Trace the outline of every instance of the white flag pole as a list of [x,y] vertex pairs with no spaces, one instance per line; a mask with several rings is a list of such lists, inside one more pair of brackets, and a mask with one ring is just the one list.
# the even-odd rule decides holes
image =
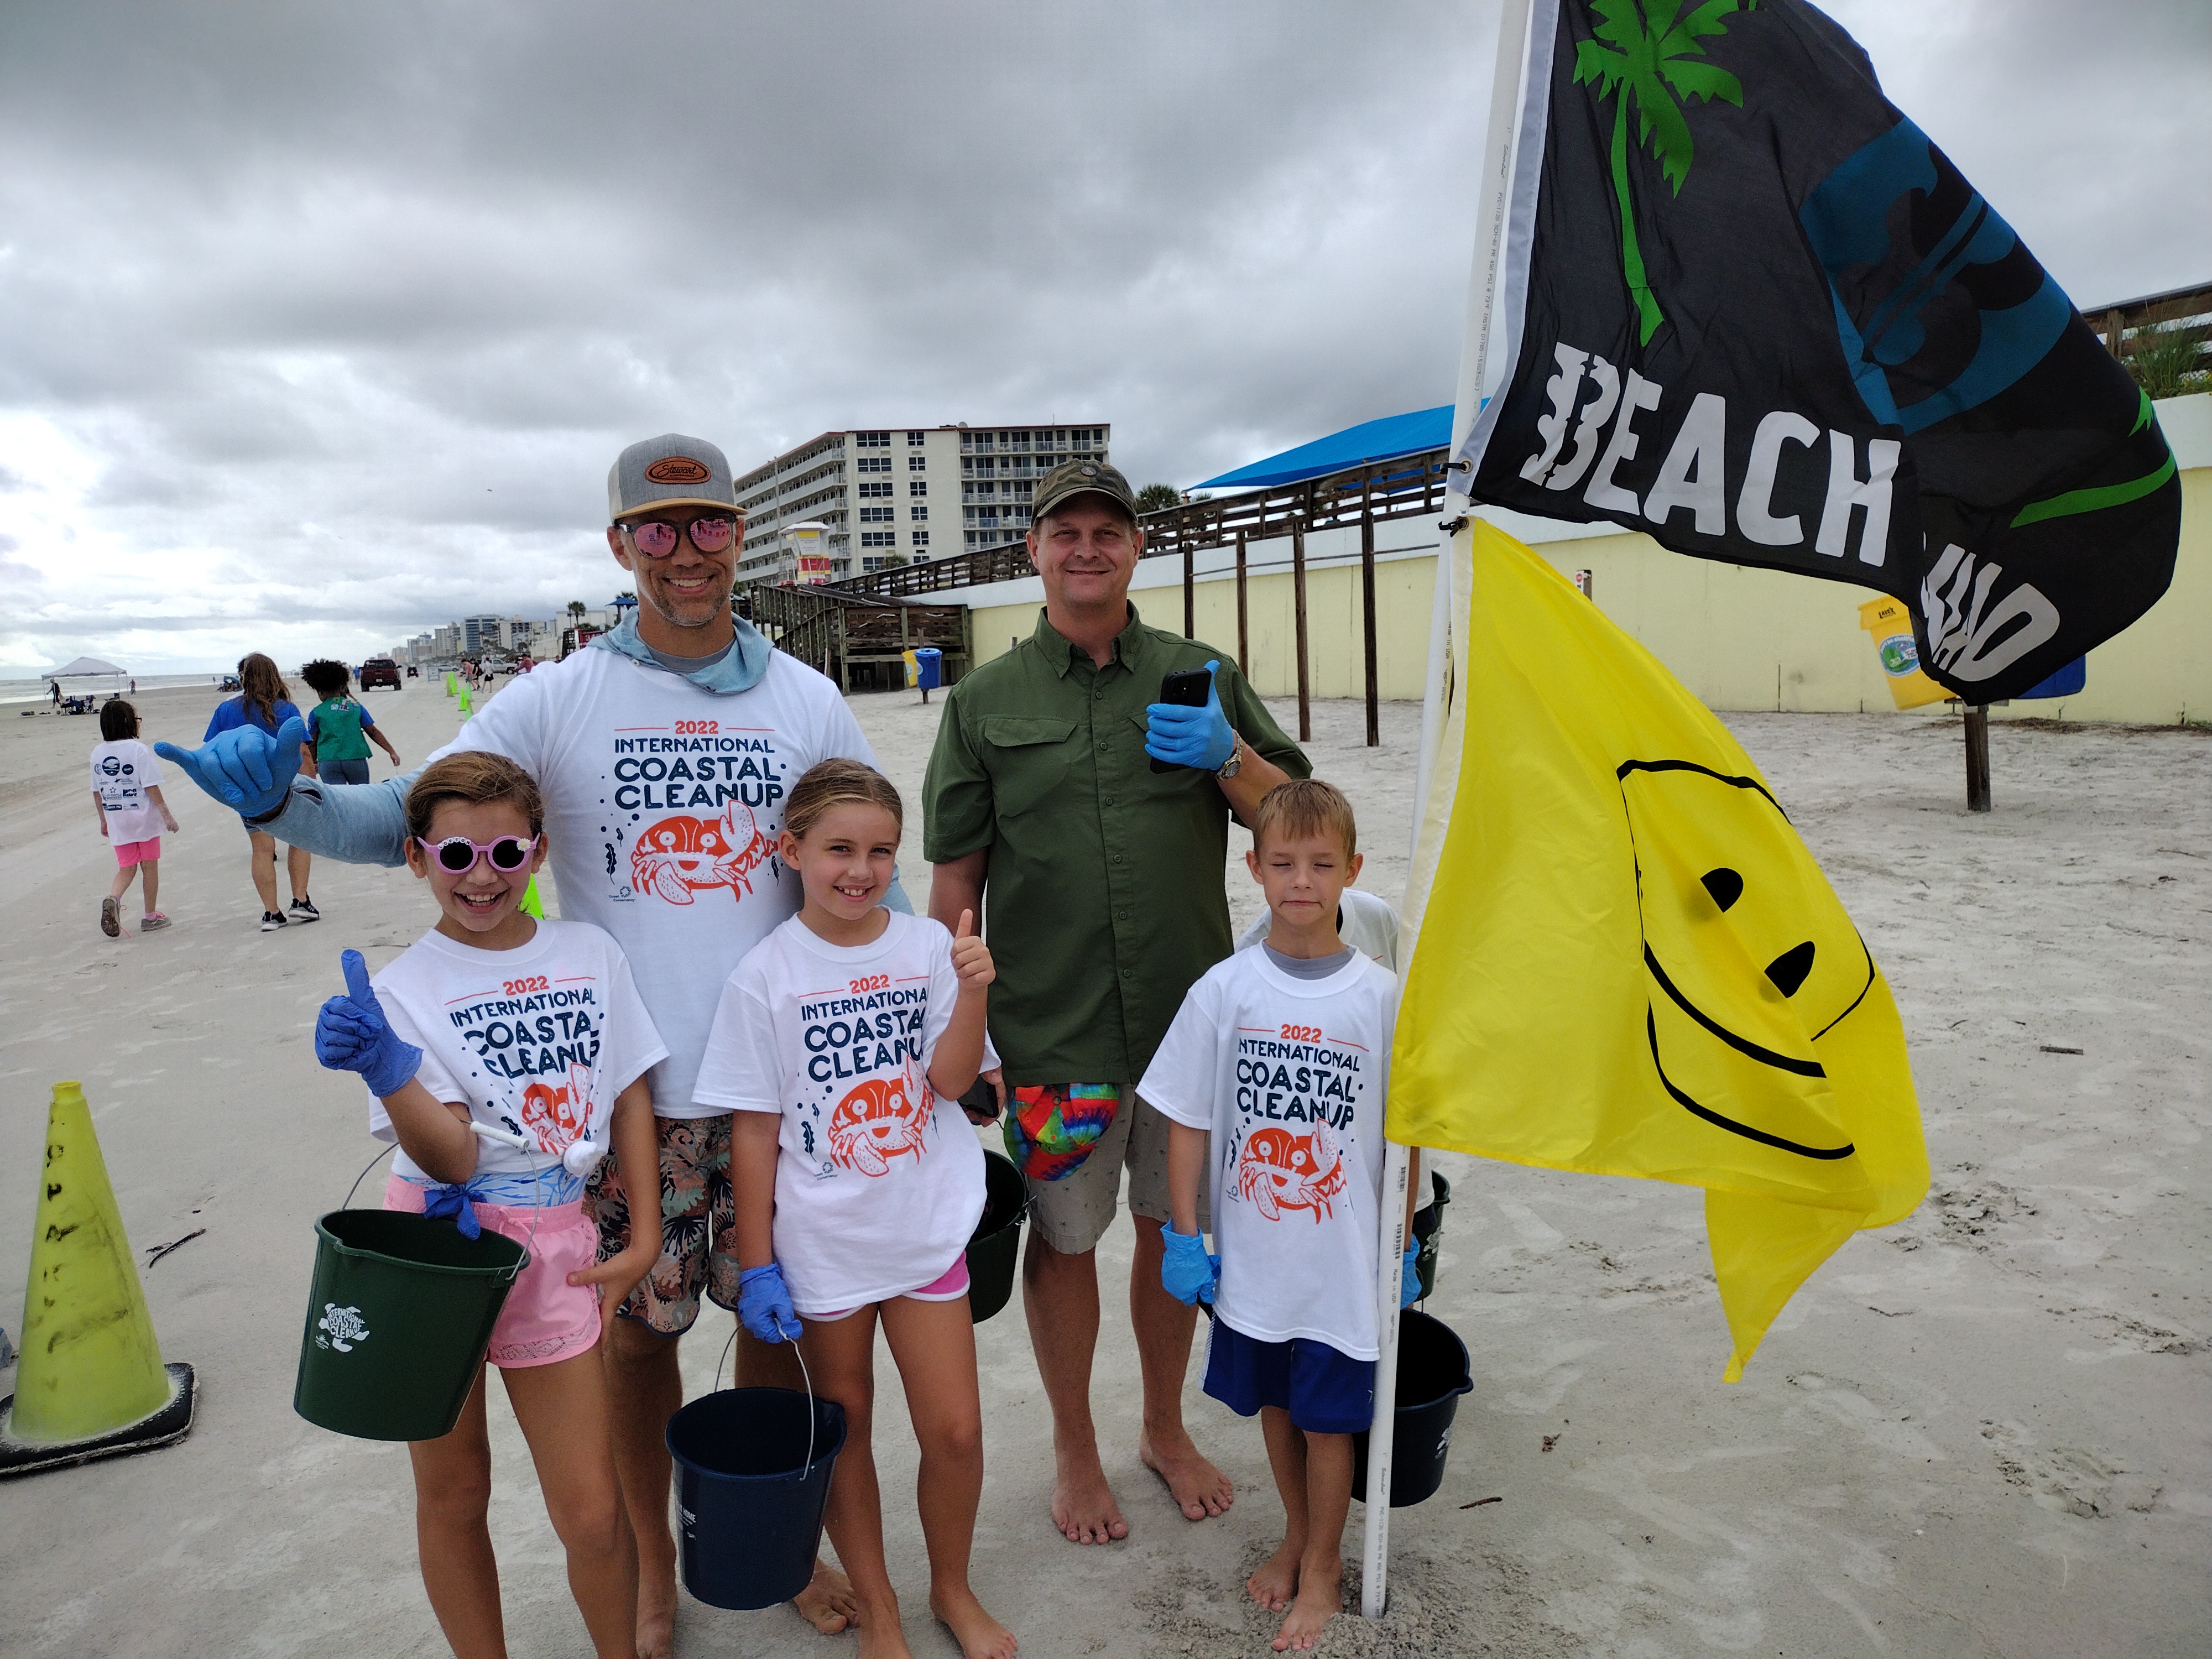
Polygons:
[[[1531,0],[1503,0],[1484,155],[1478,178],[1480,196],[1450,453],[1455,454],[1477,418],[1486,369],[1486,355],[1512,173],[1512,144],[1527,46]],[[1402,1255],[1407,1244],[1407,1149],[1386,1140],[1376,1293],[1379,1336],[1374,1413],[1370,1432],[1364,1534],[1362,1615],[1379,1620],[1387,1607],[1389,1513]],[[1427,799],[1445,726],[1445,692],[1455,605],[1451,534],[1441,534],[1420,750],[1417,770],[1413,852],[1415,861],[1400,940],[1400,963],[1410,967],[1427,890],[1417,867],[1422,833],[1430,816]],[[1468,504],[1465,474],[1447,471],[1446,521],[1463,515]]]

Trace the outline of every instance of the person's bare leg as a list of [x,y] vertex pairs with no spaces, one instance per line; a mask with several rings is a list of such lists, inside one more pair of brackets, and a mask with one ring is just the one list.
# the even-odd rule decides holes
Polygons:
[[418,1554],[425,1589],[442,1632],[458,1659],[506,1659],[496,1565],[487,1524],[490,1486],[490,1455],[485,1413],[485,1381],[481,1369],[455,1427],[439,1439],[409,1443],[416,1487]]
[[1353,1460],[1352,1437],[1346,1433],[1305,1433],[1304,1438],[1306,1475],[1306,1540],[1299,1565],[1297,1595],[1271,1645],[1275,1651],[1304,1650],[1316,1647],[1328,1623],[1342,1610],[1342,1535],[1351,1496]]
[[880,1492],[872,1446],[874,1335],[878,1308],[872,1304],[837,1321],[809,1321],[802,1315],[801,1346],[817,1395],[838,1401],[845,1409],[848,1432],[831,1480],[824,1523],[858,1600],[860,1659],[912,1659],[902,1632],[897,1599],[887,1572],[882,1528]]
[[[129,889],[140,869],[147,867],[139,864],[118,867],[111,885],[110,898],[118,901]],[[152,906],[149,900],[149,909]]]
[[253,885],[263,903],[264,912],[282,913],[276,881],[274,864],[276,843],[272,836],[259,831],[249,832],[250,850],[250,870]]
[[1093,1545],[1123,1539],[1128,1532],[1101,1463],[1088,1393],[1100,1321],[1095,1250],[1071,1255],[1052,1249],[1033,1226],[1024,1255],[1024,1301],[1035,1354],[1053,1417],[1056,1476],[1052,1504],[1053,1522],[1069,1541]]
[[1224,1514],[1234,1502],[1233,1483],[1194,1444],[1182,1422],[1182,1394],[1198,1313],[1165,1291],[1161,1278],[1164,1244],[1161,1221],[1133,1214],[1136,1234],[1130,1284],[1130,1312],[1142,1373],[1143,1425],[1139,1444],[1139,1459],[1163,1479],[1185,1518],[1196,1521]]
[[[793,1602],[799,1613],[823,1634],[838,1634],[858,1620],[859,1605],[848,1575],[817,1555],[811,1580]],[[803,1392],[806,1383],[794,1350],[790,1343],[768,1344],[739,1326],[737,1335],[734,1372],[737,1386],[778,1388]]]
[[143,897],[145,915],[151,915],[157,911],[158,875],[158,860],[143,861],[138,867],[143,873]]
[[544,1365],[502,1370],[503,1383],[532,1452],[550,1518],[565,1551],[568,1582],[599,1659],[631,1659],[636,1652],[637,1565],[633,1539],[608,1437],[593,1431],[610,1419],[605,1370],[597,1352],[588,1352]]
[[1309,1530],[1308,1478],[1305,1436],[1292,1425],[1286,1409],[1264,1406],[1260,1414],[1272,1472],[1285,1512],[1284,1536],[1278,1549],[1248,1578],[1245,1588],[1251,1599],[1271,1612],[1285,1612],[1297,1591],[1299,1565],[1304,1554]]
[[[295,847],[287,847],[287,874],[292,898],[295,902],[308,897],[311,854],[304,849]],[[273,894],[274,886],[272,868],[271,890]]]
[[1013,1635],[982,1606],[969,1582],[969,1567],[983,1475],[981,1419],[972,1320],[965,1297],[949,1302],[925,1302],[902,1297],[878,1305],[884,1329],[900,1372],[921,1453],[917,1485],[918,1506],[931,1568],[930,1611],[954,1633],[965,1659],[1012,1659],[1018,1645]]
[[673,1626],[677,1601],[676,1546],[668,1519],[672,1467],[665,1440],[665,1425],[684,1403],[677,1338],[660,1334],[643,1322],[611,1313],[606,1316],[599,1349],[606,1380],[611,1446],[634,1541],[637,1574],[634,1644],[640,1659],[666,1659],[673,1651]]

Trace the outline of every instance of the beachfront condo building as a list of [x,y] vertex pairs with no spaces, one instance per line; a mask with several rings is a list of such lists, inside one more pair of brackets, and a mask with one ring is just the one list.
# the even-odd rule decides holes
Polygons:
[[1111,428],[1103,423],[991,428],[959,423],[930,428],[828,431],[736,478],[736,489],[747,522],[737,576],[739,583],[793,581],[799,575],[796,539],[785,532],[800,525],[818,526],[833,580],[1024,538],[1035,480],[1053,465],[1073,458],[1108,459]]

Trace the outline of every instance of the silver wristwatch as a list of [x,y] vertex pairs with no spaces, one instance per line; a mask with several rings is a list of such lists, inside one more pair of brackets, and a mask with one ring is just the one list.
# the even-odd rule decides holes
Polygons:
[[1218,779],[1225,781],[1235,778],[1241,770],[1243,762],[1243,746],[1240,735],[1233,735],[1231,755],[1217,771]]

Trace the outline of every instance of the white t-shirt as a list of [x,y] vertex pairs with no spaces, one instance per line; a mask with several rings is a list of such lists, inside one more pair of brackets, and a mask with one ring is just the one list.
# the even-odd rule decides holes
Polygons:
[[99,793],[112,842],[120,845],[158,838],[166,828],[161,815],[145,792],[161,784],[162,772],[152,748],[135,738],[100,742],[91,752],[91,787]]
[[1221,1320],[1259,1341],[1316,1339],[1356,1359],[1378,1357],[1376,1297],[1384,1101],[1399,985],[1395,976],[1358,953],[1328,979],[1301,981],[1274,967],[1263,951],[1250,950],[1218,963],[1192,987],[1139,1086],[1139,1095],[1174,1122],[1212,1132],[1211,1210],[1222,1270],[1214,1304]]
[[[872,945],[839,948],[819,939],[794,915],[747,955],[725,986],[699,1074],[697,1098],[704,1109],[780,1113],[774,1250],[800,1314],[849,1309],[925,1286],[945,1273],[965,1249],[985,1203],[981,1147],[956,1102],[939,1102],[927,1080],[931,1056],[951,1018],[958,990],[948,930],[931,919],[888,912],[889,926]],[[985,1069],[998,1063],[986,1043]]]
[[[1401,919],[1386,900],[1360,889],[1347,887],[1340,896],[1338,931],[1341,943],[1395,973]],[[1272,928],[1273,913],[1264,910],[1237,940],[1235,950],[1242,951],[1263,943]]]
[[[416,1079],[439,1101],[465,1103],[476,1122],[530,1137],[542,1151],[537,1158],[501,1143],[480,1139],[471,1192],[490,1202],[527,1201],[533,1167],[540,1175],[542,1202],[566,1202],[580,1194],[582,1179],[566,1175],[560,1156],[579,1139],[607,1142],[614,1102],[623,1089],[667,1054],[621,950],[605,930],[574,921],[540,921],[530,942],[511,951],[477,949],[432,931],[374,976],[371,982],[390,1024],[403,1039],[423,1050]],[[382,1101],[371,1094],[370,1132],[386,1141],[398,1139]],[[395,1157],[394,1171],[412,1181],[433,1181],[401,1150]]]
[[801,885],[775,855],[787,793],[798,776],[818,761],[837,756],[878,764],[855,720],[831,681],[780,651],[757,686],[735,696],[709,695],[680,677],[603,648],[589,648],[510,682],[433,760],[463,749],[505,754],[533,775],[544,796],[550,860],[563,915],[601,926],[619,942],[670,1049],[651,1078],[656,1115],[678,1119],[716,1115],[695,1103],[695,1078],[723,983],[741,957],[800,906]]

